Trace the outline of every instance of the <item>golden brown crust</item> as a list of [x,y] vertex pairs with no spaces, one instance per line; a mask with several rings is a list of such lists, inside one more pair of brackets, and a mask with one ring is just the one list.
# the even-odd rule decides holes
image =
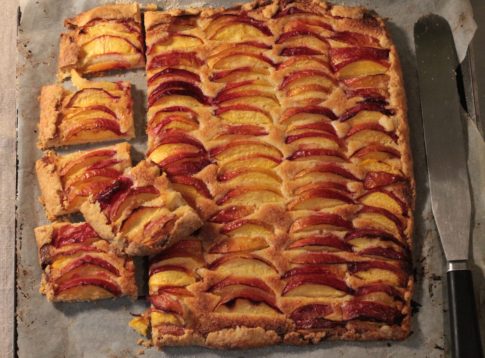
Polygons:
[[62,101],[65,94],[64,90],[61,86],[55,85],[43,86],[39,97],[40,113],[38,147],[41,148],[49,148],[56,135],[58,118],[60,114]]
[[[148,158],[157,163],[167,172],[175,186],[207,222],[197,236],[204,241],[203,261],[195,266],[185,252],[193,247],[176,249],[152,262],[149,286],[153,302],[175,299],[183,304],[181,309],[154,304],[152,339],[154,345],[181,345],[192,344],[226,348],[243,348],[280,342],[295,344],[317,343],[325,339],[361,340],[404,339],[410,332],[410,303],[413,290],[413,279],[409,271],[415,193],[403,81],[397,54],[381,18],[366,9],[332,5],[315,0],[285,1],[254,1],[231,9],[192,9],[145,13],[149,107],[148,114]],[[279,156],[282,162],[271,169],[282,181],[280,192],[276,184],[268,190],[276,194],[276,203],[266,203],[262,193],[256,207],[242,212],[229,206],[234,202],[243,207],[245,201],[237,201],[231,170],[245,170],[244,157],[224,149],[223,145],[235,145],[241,153],[254,143],[264,143],[267,155]],[[251,78],[277,93],[276,105],[267,104],[264,108],[271,124],[265,124],[263,134],[225,136],[229,125],[240,124],[244,117],[224,117],[224,107],[232,103],[257,106],[259,88],[247,86],[253,91],[252,101],[245,102],[231,96],[240,87],[229,85]],[[312,160],[304,158],[322,137],[329,139],[333,136],[311,134],[315,140],[296,148],[305,149],[297,153],[291,139],[298,143],[294,124],[287,123],[298,116],[294,110],[304,106],[325,107],[334,113],[327,114],[331,127],[323,130],[338,137],[342,147]],[[301,200],[305,188],[321,179],[302,179],[311,168],[336,166],[345,179],[326,168],[325,180],[334,183],[319,192],[328,206],[306,209]],[[195,102],[173,96],[162,90],[174,79],[169,76],[173,68],[191,71],[199,77],[189,77],[211,101],[199,96]],[[252,238],[255,249],[245,251],[231,233],[232,227],[248,219],[268,231],[263,242]],[[253,45],[255,57],[263,54],[268,65],[252,62],[249,66],[265,68],[252,77],[241,71],[232,76],[227,69],[237,68],[237,61],[250,61],[237,57]],[[175,165],[168,149],[175,141],[182,144],[174,150],[188,150],[186,145],[198,148],[199,158],[192,154],[193,166]],[[323,78],[320,83],[313,83],[304,91],[288,83],[297,83],[301,79],[289,78],[293,67],[312,71]],[[296,270],[329,269],[323,276],[311,275],[298,279],[316,283],[311,292],[290,288],[289,281],[296,285]],[[331,236],[316,239],[335,242],[324,248],[299,245],[298,240],[312,234]],[[188,37],[204,39],[202,45],[193,40],[187,48],[159,44],[175,43],[177,31]],[[165,60],[170,51],[192,51],[196,56],[187,61]],[[332,227],[326,222],[317,232],[306,229],[313,217],[337,224]],[[169,124],[174,115],[185,127],[176,140]],[[348,287],[347,294],[335,293],[336,284],[327,280],[335,275]],[[351,198],[329,193],[343,183]],[[165,287],[165,281],[180,279],[180,291]],[[237,166],[223,155],[239,158],[242,164]],[[345,205],[332,203],[329,196],[345,201]],[[240,185],[249,187],[251,178],[247,175]],[[177,105],[189,107],[193,111],[175,110]],[[311,262],[323,258],[337,262]],[[185,297],[185,289],[193,294],[195,298]],[[229,54],[234,56],[231,62],[223,60]],[[310,111],[304,112],[310,119],[316,112]],[[312,91],[320,92],[320,98],[311,96]],[[178,268],[163,269],[177,262]],[[231,36],[228,30],[233,24],[235,29]],[[203,161],[207,152],[211,163]],[[277,194],[286,199],[279,204]],[[285,16],[296,18],[292,24]],[[284,80],[291,90],[283,89]],[[245,24],[254,24],[255,31]],[[264,294],[254,288],[267,290]]]
[[39,251],[39,260],[43,270],[40,288],[40,292],[46,296],[49,301],[60,302],[90,301],[121,296],[129,296],[134,299],[138,296],[135,278],[135,268],[132,260],[115,254],[109,251],[109,244],[98,237],[94,231],[85,223],[72,224],[67,222],[57,222],[52,224],[35,228],[35,235]]

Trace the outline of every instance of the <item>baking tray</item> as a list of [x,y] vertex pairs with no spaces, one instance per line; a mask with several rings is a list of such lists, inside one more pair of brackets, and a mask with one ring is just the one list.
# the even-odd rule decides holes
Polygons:
[[[414,22],[422,15],[432,12],[446,16],[452,26],[460,58],[463,58],[475,28],[468,1],[437,0],[431,1],[410,0],[406,1],[343,1],[344,4],[359,4],[375,10],[381,15],[388,18],[388,27],[400,54],[408,99],[412,151],[414,156],[417,190],[415,245],[414,251],[416,287],[413,303],[415,309],[411,336],[403,342],[324,342],[316,346],[293,347],[284,345],[245,351],[215,351],[197,347],[167,348],[162,353],[154,349],[144,349],[135,343],[140,337],[127,326],[131,312],[139,313],[146,307],[143,298],[133,303],[127,299],[110,300],[91,303],[51,304],[38,293],[40,274],[33,228],[48,222],[37,199],[39,194],[34,171],[34,161],[42,155],[35,147],[38,116],[39,111],[36,99],[41,86],[54,82],[58,47],[58,36],[63,30],[63,19],[109,1],[49,0],[21,0],[19,19],[17,83],[18,113],[18,159],[16,261],[16,344],[18,357],[132,357],[144,352],[146,357],[174,356],[178,355],[205,357],[232,356],[236,357],[257,355],[295,357],[342,357],[443,357],[448,352],[446,299],[443,275],[444,263],[429,203],[426,168],[412,34]],[[481,311],[481,325],[484,332],[485,283],[482,276],[485,265],[485,242],[478,239],[485,237],[485,226],[480,222],[485,216],[485,199],[476,188],[485,188],[485,163],[478,153],[484,153],[484,144],[472,125],[469,129],[470,163],[475,213],[474,228],[475,280]],[[135,160],[142,159],[146,137],[144,133],[145,79],[143,71],[132,71],[121,76],[134,83],[135,116],[136,120]],[[231,6],[240,1],[222,0],[206,2],[180,0],[157,2],[160,8],[215,6]],[[119,79],[121,75],[116,75],[106,79]]]

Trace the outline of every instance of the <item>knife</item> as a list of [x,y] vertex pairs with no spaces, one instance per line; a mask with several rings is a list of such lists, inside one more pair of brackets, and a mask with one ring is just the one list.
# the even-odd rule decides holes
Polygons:
[[460,104],[455,71],[458,65],[453,39],[450,27],[445,19],[436,15],[428,15],[419,19],[414,28],[414,32],[421,104],[432,208],[436,224],[448,265],[447,277],[453,358],[482,358],[483,354],[476,310],[471,272],[468,266],[468,258],[470,234],[471,202],[467,166],[466,145],[464,132],[462,110]]

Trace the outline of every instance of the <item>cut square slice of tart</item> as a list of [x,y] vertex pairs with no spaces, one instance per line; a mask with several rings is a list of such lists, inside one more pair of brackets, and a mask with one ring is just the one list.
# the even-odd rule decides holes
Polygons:
[[202,226],[202,221],[193,209],[186,203],[181,194],[172,189],[168,180],[165,175],[161,175],[158,167],[146,161],[142,161],[135,167],[126,170],[124,174],[112,181],[110,185],[96,195],[92,195],[81,207],[81,211],[86,219],[102,237],[113,242],[115,248],[130,255],[148,255],[157,253],[183,238],[188,236]]
[[141,17],[138,4],[116,4],[97,7],[71,18],[65,20],[65,25],[68,31],[60,35],[60,49],[58,63],[58,75],[61,80],[69,77],[72,68],[84,74],[104,72],[109,70],[122,69],[142,68],[145,62],[144,57],[144,48],[141,27]]
[[78,144],[107,141],[119,139],[129,139],[134,137],[133,110],[133,103],[130,83],[125,81],[113,82],[98,82],[86,80],[73,71],[73,83],[79,90],[72,92],[58,85],[50,85],[42,87],[39,99],[40,105],[40,116],[38,146],[41,149]]
[[50,220],[54,220],[58,216],[78,212],[82,203],[91,195],[95,195],[107,186],[127,168],[131,166],[130,151],[130,144],[125,143],[115,145],[87,151],[81,151],[62,156],[58,155],[53,151],[47,151],[42,158],[36,161],[36,171],[41,193],[40,199]]
[[49,225],[37,227],[34,231],[39,251],[39,260],[43,271],[40,288],[40,292],[46,296],[49,301],[59,302],[88,301],[124,296],[137,297],[137,288],[135,280],[135,268],[132,259],[127,257],[118,255],[111,251],[109,243],[105,240],[101,239],[89,224],[83,223],[57,222]]

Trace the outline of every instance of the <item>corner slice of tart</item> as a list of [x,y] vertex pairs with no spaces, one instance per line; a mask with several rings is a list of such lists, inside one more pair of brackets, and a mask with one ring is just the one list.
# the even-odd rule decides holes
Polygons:
[[69,77],[72,68],[84,74],[97,73],[111,70],[122,69],[143,68],[145,63],[140,10],[138,4],[133,4],[116,4],[97,7],[71,18],[65,20],[65,25],[68,31],[60,35],[60,49],[58,61],[58,78],[63,79]]
[[135,280],[135,267],[131,258],[118,255],[110,251],[109,242],[100,238],[91,226],[86,223],[78,223],[58,222],[52,224],[35,228],[35,235],[39,251],[39,260],[43,271],[40,288],[40,292],[46,296],[49,301],[58,302],[88,301],[125,296],[129,296],[135,300],[137,296],[137,288]]
[[40,199],[50,220],[54,220],[58,216],[78,212],[83,202],[91,195],[95,195],[105,188],[127,168],[131,166],[130,151],[130,144],[125,143],[115,145],[87,151],[81,151],[62,156],[58,155],[53,151],[47,151],[42,158],[36,161],[36,171],[41,193]]
[[40,116],[38,146],[41,149],[87,143],[109,141],[119,139],[129,139],[134,137],[133,110],[133,103],[130,83],[125,81],[113,82],[97,82],[84,79],[73,70],[72,77],[72,82],[79,90],[72,92],[58,85],[49,85],[42,87],[39,99],[40,105]]
[[165,175],[161,175],[158,167],[146,161],[142,161],[135,167],[128,169],[103,190],[96,195],[92,195],[81,207],[81,211],[86,219],[102,237],[113,242],[115,248],[130,255],[148,255],[157,253],[183,238],[191,234],[202,226],[202,221],[193,209],[186,203],[181,194],[172,189],[168,180]]

